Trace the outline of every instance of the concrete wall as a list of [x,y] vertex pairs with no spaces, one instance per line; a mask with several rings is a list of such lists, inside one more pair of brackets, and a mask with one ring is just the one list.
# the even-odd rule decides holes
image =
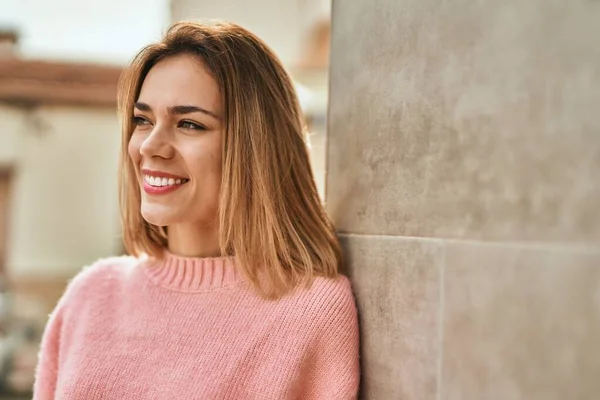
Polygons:
[[479,1],[393,0],[357,0],[351,3],[334,0],[333,11],[327,190],[328,211],[339,229],[347,252],[349,273],[354,284],[361,316],[364,399],[446,400],[513,399],[588,399],[599,398],[600,354],[597,341],[600,336],[600,45],[600,3],[586,0]]
[[102,256],[112,255],[120,251],[119,226],[117,191],[117,166],[120,132],[115,109],[67,107],[44,107],[34,110],[0,106],[0,116],[4,129],[0,137],[1,159],[13,167],[12,189],[10,194],[7,259],[7,270],[11,279],[24,279],[50,277],[70,277],[84,265]]

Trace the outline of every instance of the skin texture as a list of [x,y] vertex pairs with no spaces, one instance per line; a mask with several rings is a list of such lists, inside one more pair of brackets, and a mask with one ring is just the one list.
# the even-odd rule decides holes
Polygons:
[[[135,128],[129,142],[128,151],[136,169],[142,195],[141,212],[144,219],[155,225],[168,227],[168,242],[170,251],[179,255],[193,257],[220,256],[218,242],[217,219],[218,203],[221,180],[221,159],[222,137],[225,124],[222,118],[222,98],[217,84],[200,59],[191,55],[184,54],[167,58],[157,63],[148,73],[143,83],[133,114]],[[157,194],[146,194],[143,169],[176,175],[189,180],[172,192]],[[189,106],[207,111],[190,110]]]

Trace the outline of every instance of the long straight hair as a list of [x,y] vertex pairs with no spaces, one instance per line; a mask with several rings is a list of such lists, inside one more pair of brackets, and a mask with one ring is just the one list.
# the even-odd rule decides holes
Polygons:
[[237,267],[264,298],[279,298],[300,284],[309,285],[315,276],[337,277],[342,261],[340,246],[333,227],[320,201],[309,159],[304,121],[292,81],[274,52],[259,38],[244,28],[232,23],[219,23],[208,25],[190,22],[179,22],[170,27],[161,41],[143,48],[124,72],[119,83],[119,111],[122,122],[122,140],[120,166],[120,197],[124,242],[129,253],[138,256],[144,253],[160,259],[167,244],[167,230],[144,221],[140,211],[141,195],[134,166],[126,150],[133,130],[131,117],[144,80],[150,69],[163,59],[180,54],[195,55],[205,64],[220,88],[225,119],[225,129],[222,139],[222,178],[218,211],[219,241],[222,254],[235,256]]

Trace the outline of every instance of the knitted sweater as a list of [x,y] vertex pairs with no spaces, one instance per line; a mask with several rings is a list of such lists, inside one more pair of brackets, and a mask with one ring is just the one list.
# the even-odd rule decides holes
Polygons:
[[101,260],[78,274],[68,286],[47,324],[42,342],[34,389],[34,400],[58,399],[69,400],[236,399],[354,399],[357,395],[359,380],[358,324],[354,299],[348,279],[341,276],[336,279],[316,278],[310,289],[300,288],[276,301],[265,300],[253,292],[250,286],[236,270],[234,258],[184,258],[168,253],[162,261],[124,257]]

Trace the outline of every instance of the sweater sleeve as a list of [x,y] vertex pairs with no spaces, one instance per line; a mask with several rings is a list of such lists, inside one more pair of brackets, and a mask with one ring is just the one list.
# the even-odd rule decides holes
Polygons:
[[343,400],[356,399],[358,395],[360,376],[359,347],[359,329],[356,305],[348,278],[342,278],[342,284],[339,291],[332,298],[329,305],[323,314],[320,339],[314,353],[310,368],[310,376],[304,389],[306,394],[303,398],[325,400]]
[[34,388],[33,400],[51,400],[55,398],[55,393],[58,374],[59,363],[58,359],[61,339],[61,330],[63,322],[63,308],[60,301],[51,315],[47,324],[44,332],[38,357],[38,364],[36,368],[36,372]]
[[134,257],[111,257],[102,259],[82,268],[67,284],[65,290],[47,323],[43,334],[36,368],[33,392],[33,400],[54,400],[56,396],[57,384],[59,380],[59,373],[65,373],[61,369],[60,355],[68,351],[71,329],[75,322],[73,316],[77,314],[74,310],[80,305],[91,288],[96,287],[98,283],[103,281],[108,273],[114,269],[118,270],[134,261]]

